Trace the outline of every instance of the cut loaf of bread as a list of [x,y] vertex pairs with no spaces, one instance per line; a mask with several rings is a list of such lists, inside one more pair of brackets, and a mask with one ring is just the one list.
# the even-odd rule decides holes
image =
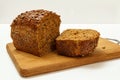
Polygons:
[[61,20],[60,21],[60,16],[55,13],[45,10],[41,9],[39,10],[35,10],[27,11],[23,13],[22,13],[16,17],[16,19],[12,22],[11,27],[11,36],[13,40],[14,45],[16,48],[16,49],[30,53],[35,55],[40,56],[51,51],[55,49],[55,40],[58,35],[59,37],[59,28]]
[[56,38],[56,46],[58,53],[63,55],[70,56],[83,56],[87,55],[91,53],[93,53],[94,50],[98,43],[99,36],[100,36],[99,32],[95,31],[97,30],[87,29],[67,29],[69,30],[65,30],[61,35]]

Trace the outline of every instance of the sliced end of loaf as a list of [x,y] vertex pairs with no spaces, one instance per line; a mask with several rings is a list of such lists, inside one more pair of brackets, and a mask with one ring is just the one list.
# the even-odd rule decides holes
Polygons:
[[86,29],[67,29],[69,30],[65,30],[58,38],[57,36],[56,42],[56,46],[58,53],[63,55],[70,56],[80,56],[87,55],[93,52],[96,46],[97,46],[98,40],[100,35],[99,32],[95,31],[96,30]]

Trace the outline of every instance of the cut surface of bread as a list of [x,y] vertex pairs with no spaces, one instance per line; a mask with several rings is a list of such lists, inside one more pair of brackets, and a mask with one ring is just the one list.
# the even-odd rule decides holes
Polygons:
[[56,38],[56,46],[58,53],[63,55],[70,56],[82,56],[87,55],[93,52],[95,48],[97,45],[100,34],[100,33],[95,30],[89,29],[67,29],[69,30],[65,30],[61,35]]

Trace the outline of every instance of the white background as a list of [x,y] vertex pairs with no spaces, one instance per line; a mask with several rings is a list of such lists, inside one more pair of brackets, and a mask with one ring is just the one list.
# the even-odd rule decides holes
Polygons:
[[11,24],[12,20],[19,14],[28,10],[39,9],[44,9],[51,10],[61,15],[62,23],[65,24],[82,24],[80,23],[86,24],[90,23],[95,24],[97,23],[102,24],[100,23],[104,24],[109,23],[109,24],[116,23],[120,23],[120,0],[0,0],[0,23],[5,24]]
[[[39,9],[44,9],[51,10],[61,15],[62,23],[67,25],[61,25],[61,31],[68,28],[92,28],[97,30],[101,33],[101,37],[105,37],[114,38],[120,40],[120,24],[113,24],[116,23],[120,23],[120,0],[0,0],[0,80],[120,80],[120,59],[117,59],[103,62],[87,65],[74,68],[72,68],[60,71],[54,72],[49,73],[35,76],[26,78],[21,77],[17,71],[13,63],[6,50],[6,44],[12,41],[10,37],[10,27],[9,25],[17,15],[28,10]],[[9,24],[7,25],[2,25],[4,24]],[[93,24],[88,24],[91,23]]]
[[[21,77],[17,71],[13,63],[6,50],[6,44],[12,41],[10,37],[10,28],[9,24],[0,24],[0,80],[120,80],[120,58],[112,60],[102,62],[86,65],[73,68],[63,70],[49,73],[39,75],[31,77],[25,78]],[[60,30],[61,32],[66,29],[71,28],[89,28],[94,29],[100,32],[101,33],[101,37],[107,37],[116,39],[120,40],[120,24],[62,24]]]

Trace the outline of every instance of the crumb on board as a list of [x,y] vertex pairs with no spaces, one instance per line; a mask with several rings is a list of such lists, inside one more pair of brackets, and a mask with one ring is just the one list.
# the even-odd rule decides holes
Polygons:
[[102,49],[105,49],[107,47],[103,46]]

